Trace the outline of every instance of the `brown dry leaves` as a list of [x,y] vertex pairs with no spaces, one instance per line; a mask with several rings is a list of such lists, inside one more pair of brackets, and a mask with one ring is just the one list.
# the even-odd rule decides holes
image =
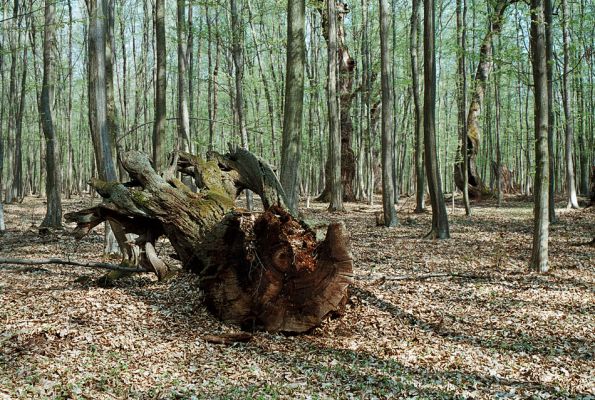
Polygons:
[[[351,233],[356,279],[345,316],[328,322],[308,335],[288,337],[257,332],[250,342],[225,346],[208,343],[204,336],[237,332],[237,328],[220,323],[204,310],[195,276],[183,275],[163,284],[145,275],[125,279],[112,289],[97,288],[87,280],[102,273],[81,268],[48,266],[41,268],[0,265],[0,398],[255,398],[553,398],[592,398],[595,394],[595,363],[594,248],[574,245],[594,237],[595,212],[591,210],[559,211],[560,223],[552,227],[551,250],[552,274],[542,275],[527,272],[532,230],[531,204],[508,197],[504,208],[497,209],[487,202],[475,208],[472,219],[465,218],[459,206],[451,217],[451,241],[431,241],[420,239],[429,228],[430,214],[414,215],[407,203],[399,215],[401,226],[392,230],[375,226],[374,215],[380,208],[351,203],[347,214],[329,216],[320,204],[306,212],[311,218],[344,219]],[[90,260],[101,254],[102,237],[96,233],[77,243],[66,233],[41,236],[30,226],[41,221],[44,210],[40,199],[26,199],[24,204],[5,207],[9,232],[0,239],[0,256],[28,258],[57,257]],[[393,281],[390,277],[445,272],[458,276]],[[91,200],[66,202],[68,210],[79,209]],[[160,244],[157,251],[171,251]]]

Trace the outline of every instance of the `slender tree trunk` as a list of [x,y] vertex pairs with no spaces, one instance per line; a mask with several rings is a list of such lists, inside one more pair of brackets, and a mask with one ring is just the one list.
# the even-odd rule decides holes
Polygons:
[[341,183],[341,147],[340,114],[337,87],[337,55],[338,57],[336,5],[334,1],[327,1],[327,25],[328,69],[328,80],[327,84],[328,96],[329,150],[329,169],[328,184],[330,188],[330,198],[329,211],[343,211],[343,187]]
[[16,67],[18,63],[18,56],[17,51],[21,44],[20,26],[18,15],[19,11],[19,1],[15,0],[13,7],[13,13],[12,18],[11,31],[8,36],[10,49],[10,56],[11,62],[10,67],[9,78],[8,105],[9,109],[8,118],[8,133],[5,165],[8,169],[7,179],[5,189],[5,203],[12,203],[14,199],[14,193],[13,189],[14,183],[14,152],[15,142],[16,120],[18,112],[17,93],[16,86],[17,76]]
[[287,0],[287,49],[284,116],[282,143],[281,168],[280,181],[285,191],[290,212],[296,215],[299,198],[298,187],[298,178],[302,141],[302,127],[304,84],[305,52],[305,0]]
[[14,156],[13,175],[13,185],[12,189],[13,193],[13,197],[20,200],[24,197],[23,186],[23,176],[22,135],[23,119],[25,110],[26,86],[28,63],[28,51],[27,46],[23,46],[21,83],[18,108],[16,117],[15,130]]
[[562,88],[564,109],[566,141],[565,145],[566,155],[566,178],[568,201],[568,208],[578,208],[578,204],[576,191],[574,167],[572,150],[574,133],[571,109],[571,97],[569,92],[568,77],[570,73],[569,63],[570,59],[569,49],[570,41],[570,34],[568,29],[569,17],[569,12],[567,0],[562,0],[562,19],[563,41],[563,63]]
[[436,148],[435,117],[436,89],[436,72],[435,47],[434,0],[424,0],[424,133],[425,163],[432,208],[432,228],[428,236],[429,238],[446,239],[450,237],[448,219],[442,188]]
[[[230,0],[232,37],[232,55],[234,67],[235,87],[234,109],[236,114],[241,142],[242,147],[247,150],[249,148],[248,143],[248,138],[245,120],[244,108],[243,85],[244,62],[243,51],[243,26],[238,9],[238,0]],[[246,189],[246,195],[247,209],[253,210],[252,196],[251,192]]]
[[178,68],[178,105],[177,116],[178,138],[178,147],[185,152],[190,152],[190,118],[188,106],[188,95],[186,81],[187,74],[186,69],[186,50],[187,50],[185,30],[185,0],[177,0],[177,40],[178,44],[177,48],[178,52],[177,56]]
[[418,213],[424,212],[425,208],[425,179],[423,155],[423,122],[421,112],[419,81],[419,65],[418,61],[419,43],[419,28],[420,0],[412,0],[412,12],[410,22],[410,57],[412,80],[412,92],[413,96],[415,120],[414,124],[415,156],[416,195],[416,203],[415,212]]
[[555,119],[553,107],[553,62],[554,64],[553,51],[552,22],[552,0],[544,0],[545,35],[546,51],[547,90],[548,110],[548,133],[547,137],[548,145],[548,166],[549,170],[548,193],[548,208],[549,220],[551,224],[557,221],[555,210],[555,186],[556,176],[555,171],[554,140],[554,135]]
[[60,179],[57,150],[58,150],[56,133],[55,132],[52,117],[53,75],[53,65],[54,61],[53,54],[55,36],[54,31],[55,27],[54,22],[55,9],[53,0],[45,0],[45,11],[43,47],[43,78],[39,112],[47,147],[46,155],[47,185],[46,183],[47,206],[46,215],[41,225],[45,227],[60,227],[62,216],[60,189]]
[[73,186],[73,161],[72,131],[72,103],[73,81],[72,77],[73,73],[72,50],[73,15],[72,0],[68,0],[68,13],[69,17],[68,40],[68,97],[67,120],[68,118],[67,127],[67,155],[66,192],[66,197],[70,200]]
[[379,0],[381,55],[381,79],[382,101],[382,175],[383,197],[384,225],[388,227],[393,227],[397,225],[397,215],[395,207],[396,202],[393,171],[394,159],[393,123],[393,106],[394,96],[390,73],[391,69],[390,55],[388,41],[388,34],[390,23],[390,9],[388,5],[388,0]]
[[542,273],[549,271],[548,258],[549,215],[548,210],[548,183],[549,179],[548,162],[548,109],[549,105],[547,95],[547,63],[544,12],[544,0],[531,0],[531,32],[533,71],[533,78],[535,90],[534,115],[536,170],[535,178],[533,246],[530,267]]
[[[466,136],[467,129],[466,120],[467,82],[466,65],[466,15],[467,11],[466,0],[457,0],[457,20],[458,56],[457,70],[458,76],[457,82],[458,86],[458,124],[459,140],[461,144],[461,149],[460,154],[462,161],[462,166],[459,162],[454,168],[463,168],[458,173],[462,176],[462,183],[463,201],[466,215],[470,217],[471,213],[468,185],[469,158],[468,151],[468,140]],[[458,172],[456,171],[455,171],[455,180]]]
[[165,0],[155,0],[155,28],[156,50],[156,70],[155,93],[155,120],[153,130],[153,162],[156,170],[162,170],[165,165],[164,151],[163,147],[165,139],[166,109],[166,92],[167,88],[166,65],[166,48],[165,25]]

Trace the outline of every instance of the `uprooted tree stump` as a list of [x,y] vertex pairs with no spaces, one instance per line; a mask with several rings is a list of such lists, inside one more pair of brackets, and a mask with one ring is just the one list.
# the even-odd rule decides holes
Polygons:
[[[124,250],[125,264],[129,267],[139,267],[155,272],[160,280],[170,274],[169,267],[157,256],[154,243],[162,234],[168,238],[185,268],[198,274],[208,308],[214,315],[225,321],[239,324],[246,328],[273,331],[304,332],[318,325],[327,315],[340,311],[347,299],[347,288],[352,278],[352,259],[347,231],[342,223],[330,224],[324,241],[317,243],[314,231],[287,211],[284,192],[271,167],[265,162],[246,150],[237,147],[225,155],[209,152],[207,160],[187,153],[176,154],[171,169],[162,176],[155,172],[146,154],[136,151],[126,152],[120,161],[132,179],[129,183],[107,182],[94,179],[90,183],[104,199],[103,204],[65,215],[67,221],[78,223],[74,233],[77,238],[82,238],[101,222],[109,221],[121,227],[120,243]],[[234,208],[234,201],[243,189],[250,189],[261,197],[265,211],[259,215]],[[193,178],[199,190],[196,194],[174,176],[175,169]]]

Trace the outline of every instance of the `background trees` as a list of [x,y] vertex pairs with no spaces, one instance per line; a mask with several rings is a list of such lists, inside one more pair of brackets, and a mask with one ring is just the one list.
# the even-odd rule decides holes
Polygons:
[[[280,167],[283,150],[292,148],[280,140],[281,128],[299,136],[301,162],[289,160],[283,170],[293,174],[288,185],[300,196],[318,197],[330,183],[323,170],[329,159],[327,68],[328,21],[325,1],[308,2],[304,7],[305,78],[303,101],[304,112],[292,112],[292,85],[301,86],[286,68],[287,4],[273,1],[224,1],[192,2],[177,0],[168,7],[157,1],[154,10],[145,0],[99,1],[105,5],[105,56],[106,114],[112,154],[117,150],[113,140],[118,131],[118,147],[154,151],[155,163],[163,165],[166,152],[179,144],[200,151],[225,149],[228,143],[249,143],[252,151]],[[470,183],[477,177],[485,186],[484,196],[496,192],[496,175],[502,171],[502,191],[515,190],[532,196],[535,180],[533,109],[535,96],[529,60],[530,7],[521,2],[500,0],[495,2],[474,1],[461,4],[459,30],[457,35],[457,3],[436,2],[436,80],[435,115],[437,168],[441,174],[440,190],[452,193],[465,166],[457,167],[464,159],[458,148],[469,143]],[[337,10],[337,44],[341,185],[346,199],[370,202],[382,189],[381,158],[381,53],[389,57],[388,81],[394,89],[391,133],[395,192],[406,196],[416,193],[418,210],[422,210],[424,193],[420,102],[422,63],[417,2],[389,2],[387,9],[392,20],[387,33],[385,51],[381,51],[379,3],[354,0]],[[0,89],[0,187],[3,200],[12,202],[29,193],[45,194],[46,150],[38,112],[42,83],[43,11],[26,1],[0,2],[2,18],[0,64],[3,85]],[[587,195],[595,148],[594,128],[595,112],[593,43],[594,7],[589,1],[569,2],[552,16],[552,115],[552,180],[556,194],[571,193],[573,171],[578,194]],[[55,43],[52,52],[55,61],[53,115],[62,193],[89,191],[86,182],[103,169],[89,140],[94,128],[88,124],[88,110],[96,108],[95,81],[86,77],[95,68],[93,10],[80,0],[56,3]],[[455,133],[463,123],[457,116],[457,106],[466,110],[467,137],[470,130],[481,132],[481,140],[464,140]],[[469,99],[460,100],[457,83],[463,75],[469,76]],[[284,120],[292,116],[303,115],[302,134]],[[491,168],[499,157],[501,168]]]

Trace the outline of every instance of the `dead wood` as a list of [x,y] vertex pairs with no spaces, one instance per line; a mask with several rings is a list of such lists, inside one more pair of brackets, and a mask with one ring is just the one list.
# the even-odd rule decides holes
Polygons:
[[[236,323],[246,328],[276,331],[304,332],[318,325],[324,317],[339,310],[347,301],[347,288],[351,281],[352,259],[347,232],[343,224],[330,224],[325,241],[317,242],[315,232],[287,211],[285,194],[271,166],[248,151],[240,148],[231,148],[227,154],[210,153],[206,160],[188,153],[180,153],[173,157],[178,171],[192,178],[199,191],[195,193],[171,172],[161,175],[154,170],[147,156],[137,151],[122,154],[121,163],[132,179],[130,183],[106,182],[95,179],[89,182],[105,200],[94,207],[65,215],[67,221],[76,222],[75,237],[81,238],[102,221],[117,222],[129,239],[130,251],[125,262],[156,273],[160,280],[169,275],[169,267],[159,258],[154,249],[156,240],[163,235],[168,238],[183,266],[201,276],[200,285],[204,291],[206,304],[212,313],[223,320]],[[235,209],[234,201],[245,188],[261,196],[265,212],[261,214],[248,213]]]

